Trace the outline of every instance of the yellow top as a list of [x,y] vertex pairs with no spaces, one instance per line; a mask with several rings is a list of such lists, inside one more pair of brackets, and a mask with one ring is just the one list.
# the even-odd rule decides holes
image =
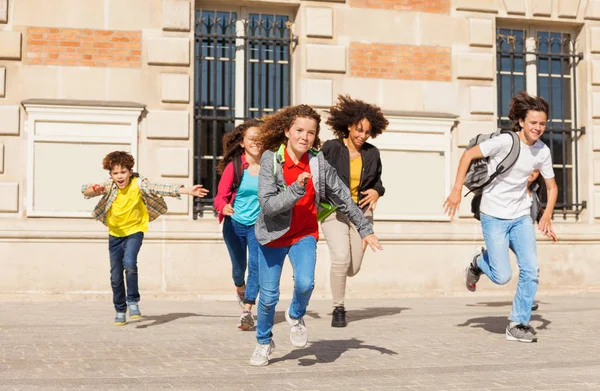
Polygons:
[[358,201],[358,197],[360,181],[361,177],[362,165],[362,157],[360,156],[354,160],[350,160],[350,189],[351,195],[353,199],[357,204]]
[[118,189],[118,193],[108,212],[106,221],[109,229],[109,235],[120,237],[128,236],[135,233],[148,231],[149,214],[141,194],[138,182],[138,178],[134,176],[126,187],[122,189]]

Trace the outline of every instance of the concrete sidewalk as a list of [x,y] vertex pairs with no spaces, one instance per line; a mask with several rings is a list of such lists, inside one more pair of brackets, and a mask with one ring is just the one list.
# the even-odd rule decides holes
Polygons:
[[274,331],[277,347],[269,367],[255,368],[248,364],[255,345],[254,332],[242,332],[236,328],[240,309],[234,301],[203,301],[147,299],[140,303],[145,318],[122,327],[114,326],[112,304],[108,299],[69,301],[0,301],[0,390],[65,389],[121,389],[324,390],[388,389],[393,390],[571,390],[600,389],[600,294],[539,297],[540,309],[534,313],[532,324],[538,333],[539,343],[528,344],[505,341],[504,334],[511,296],[487,298],[480,292],[466,298],[448,298],[352,301],[347,304],[350,323],[346,329],[330,328],[331,310],[329,301],[312,301],[306,319],[309,332],[309,346],[295,350],[289,341],[288,328],[283,316],[288,301],[279,302]]

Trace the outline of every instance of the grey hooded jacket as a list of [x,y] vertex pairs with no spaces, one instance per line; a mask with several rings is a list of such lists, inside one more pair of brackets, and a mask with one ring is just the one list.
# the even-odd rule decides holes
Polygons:
[[[283,159],[281,155],[271,151],[266,151],[262,154],[259,178],[258,195],[260,206],[260,211],[255,226],[256,239],[263,245],[281,237],[289,230],[291,224],[292,208],[306,194],[306,189],[294,181],[290,186],[286,186],[283,174]],[[372,226],[365,218],[362,212],[354,202],[348,188],[339,178],[336,171],[325,159],[322,153],[315,155],[309,152],[309,161],[315,192],[315,201],[319,210],[319,202],[327,202],[338,207],[340,211],[346,215],[357,228],[362,239],[373,233]]]

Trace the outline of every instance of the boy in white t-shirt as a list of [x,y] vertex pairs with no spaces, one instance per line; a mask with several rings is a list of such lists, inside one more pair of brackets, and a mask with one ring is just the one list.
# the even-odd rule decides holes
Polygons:
[[[549,148],[539,140],[545,130],[549,112],[549,105],[543,98],[530,96],[525,91],[521,91],[510,100],[509,118],[513,121],[513,130],[518,133],[521,141],[519,157],[513,167],[497,177],[494,181],[484,188],[480,208],[481,213],[480,217],[484,239],[487,250],[477,252],[466,271],[466,283],[469,290],[474,291],[481,274],[486,274],[495,284],[505,284],[510,280],[512,273],[508,252],[509,248],[515,253],[520,271],[518,284],[506,332],[506,338],[513,341],[532,342],[537,340],[529,323],[533,304],[538,285],[538,271],[534,222],[530,215],[531,199],[527,191],[528,178],[533,170],[538,170],[544,179],[547,190],[547,205],[539,223],[539,231],[556,241],[557,237],[552,227],[551,220],[558,193]],[[504,134],[488,140],[466,151],[461,158],[454,188],[444,203],[445,212],[452,218],[458,209],[462,196],[461,192],[468,168],[472,160],[489,157],[491,171],[507,155],[513,143],[509,135]]]

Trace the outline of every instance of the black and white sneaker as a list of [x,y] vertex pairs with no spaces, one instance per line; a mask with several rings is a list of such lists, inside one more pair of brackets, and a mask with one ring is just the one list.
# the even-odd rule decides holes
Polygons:
[[465,271],[466,286],[468,290],[472,292],[476,291],[476,284],[479,280],[482,273],[482,271],[477,265],[477,260],[482,253],[485,249],[482,247],[477,247],[474,251],[472,259]]
[[506,329],[506,339],[510,341],[527,342],[525,343],[537,342],[537,338],[534,333],[532,327],[528,325],[521,324],[514,322],[510,322]]

